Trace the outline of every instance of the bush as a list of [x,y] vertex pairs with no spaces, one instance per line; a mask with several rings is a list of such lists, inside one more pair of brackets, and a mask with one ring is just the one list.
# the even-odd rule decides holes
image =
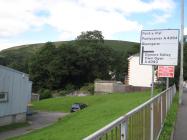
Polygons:
[[65,88],[65,90],[69,92],[70,93],[74,91],[75,90],[75,86],[71,84],[67,84]]
[[154,86],[155,90],[156,88],[158,92],[160,92],[166,89],[166,84],[163,80],[158,83],[155,83]]
[[40,91],[39,89],[40,99],[45,99],[53,97],[52,96],[52,94],[50,90],[48,89],[41,89]]
[[67,84],[64,90],[61,90],[59,93],[60,95],[65,96],[68,94],[72,93],[75,89],[75,86],[71,84]]
[[81,91],[88,94],[94,95],[94,84],[92,83],[87,83],[89,84],[85,84],[85,86],[81,87],[80,91]]
[[65,90],[62,90],[58,93],[62,96],[67,96],[65,95],[69,94],[69,91]]

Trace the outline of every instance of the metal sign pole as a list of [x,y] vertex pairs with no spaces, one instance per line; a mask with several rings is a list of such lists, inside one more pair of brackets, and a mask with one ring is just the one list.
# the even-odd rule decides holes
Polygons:
[[169,87],[169,77],[167,77],[166,80],[166,89],[170,88]]
[[154,65],[152,65],[152,77],[151,90],[151,99],[153,97],[154,91]]
[[183,38],[184,32],[184,0],[181,0],[181,54],[180,67],[180,71],[179,86],[179,104],[183,103],[182,102],[183,87],[183,46],[184,36]]
[[[150,134],[150,140],[153,140],[154,138],[154,109],[153,111],[154,107],[153,109],[153,103],[151,103],[150,108],[151,108],[150,115],[150,129],[151,127]],[[151,99],[153,97],[154,91],[154,70],[155,66],[153,64],[152,67],[152,77],[151,92]]]

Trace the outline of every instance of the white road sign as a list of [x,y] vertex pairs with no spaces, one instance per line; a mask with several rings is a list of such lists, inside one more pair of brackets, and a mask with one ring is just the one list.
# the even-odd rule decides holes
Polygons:
[[167,29],[165,30],[142,30],[141,33],[141,41],[140,60],[140,64],[149,65],[177,65],[178,61],[178,54],[179,36],[179,30],[175,29],[171,29],[167,30]]

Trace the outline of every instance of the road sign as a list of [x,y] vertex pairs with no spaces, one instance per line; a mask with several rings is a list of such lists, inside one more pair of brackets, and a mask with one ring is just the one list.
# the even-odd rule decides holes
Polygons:
[[149,65],[177,65],[178,61],[178,54],[179,36],[179,30],[175,29],[171,29],[167,30],[167,29],[165,30],[142,30],[141,33],[141,39],[140,60],[140,64]]
[[173,78],[174,77],[174,73],[175,69],[174,66],[158,66],[158,71],[157,76],[160,77],[166,77]]

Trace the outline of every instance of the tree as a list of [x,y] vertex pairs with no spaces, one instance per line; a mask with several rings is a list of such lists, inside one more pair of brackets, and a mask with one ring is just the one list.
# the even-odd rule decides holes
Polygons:
[[6,65],[6,62],[5,57],[0,55],[0,65]]
[[30,59],[29,64],[29,72],[31,79],[33,82],[34,91],[36,91],[42,88],[45,88],[52,89],[53,82],[52,81],[52,76],[50,70],[51,69],[49,64],[53,59],[55,55],[55,45],[53,43],[49,42],[48,42]]
[[82,32],[81,35],[77,36],[76,40],[78,43],[79,44],[84,45],[82,44],[87,44],[88,46],[88,42],[89,43],[93,44],[91,43],[98,44],[103,44],[104,42],[104,36],[103,36],[101,31],[95,30],[94,31],[90,31]]

